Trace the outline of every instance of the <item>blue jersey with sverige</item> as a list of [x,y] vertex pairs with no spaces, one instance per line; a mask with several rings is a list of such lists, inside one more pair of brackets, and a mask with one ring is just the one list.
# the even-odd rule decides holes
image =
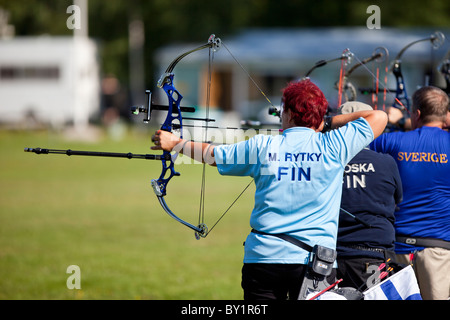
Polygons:
[[[305,127],[296,127],[285,130],[282,135],[274,136],[258,135],[246,141],[231,145],[223,145],[215,147],[214,152],[219,173],[223,175],[250,176],[254,178],[256,187],[254,208],[251,215],[250,224],[252,228],[267,233],[285,233],[313,246],[317,244],[335,249],[336,243],[337,229],[342,188],[342,178],[345,165],[360,151],[373,140],[373,132],[366,119],[360,118],[338,129],[330,131],[324,134]],[[308,252],[292,244],[273,236],[250,233],[245,242],[244,263],[261,263],[306,264],[309,256]]]
[[[399,209],[395,214],[395,230],[397,235],[414,237],[435,238],[450,241],[450,133],[439,128],[425,126],[418,129],[406,132],[396,132],[384,134],[379,137],[370,145],[373,150],[389,154],[394,158],[398,166],[403,186],[403,200],[399,205]],[[423,248],[397,242],[395,250],[400,254],[423,249]]]

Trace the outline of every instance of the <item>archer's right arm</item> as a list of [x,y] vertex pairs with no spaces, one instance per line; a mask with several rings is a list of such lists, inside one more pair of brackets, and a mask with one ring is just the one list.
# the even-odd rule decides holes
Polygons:
[[374,134],[374,139],[378,137],[378,136],[382,134],[388,122],[388,118],[387,114],[383,111],[379,110],[368,110],[364,111],[360,111],[346,114],[342,114],[334,116],[331,121],[331,129],[335,129],[345,125],[349,122],[356,120],[361,117],[367,121],[371,127]]

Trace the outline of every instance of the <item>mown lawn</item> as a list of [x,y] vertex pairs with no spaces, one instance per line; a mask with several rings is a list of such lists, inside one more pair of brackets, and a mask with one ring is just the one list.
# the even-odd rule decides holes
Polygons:
[[[116,152],[150,153],[150,132],[131,131],[120,141],[111,140],[105,133],[95,142],[69,141],[60,133],[48,131],[3,131],[0,135],[0,299],[243,299],[240,285],[243,250],[242,244],[250,228],[248,222],[253,202],[254,185],[252,185],[206,239],[195,240],[193,231],[170,218],[161,208],[150,186],[150,180],[159,176],[162,164],[156,161],[50,155],[39,155],[24,152],[24,147],[39,147],[80,150],[96,150]],[[182,177],[175,177],[169,184],[166,200],[172,211],[193,224],[197,224],[202,166],[197,164],[177,165]],[[250,178],[221,177],[214,168],[207,168],[206,223],[210,228],[246,185],[250,182]],[[69,265],[79,265],[81,289],[68,289],[66,282],[70,274],[65,271]]]

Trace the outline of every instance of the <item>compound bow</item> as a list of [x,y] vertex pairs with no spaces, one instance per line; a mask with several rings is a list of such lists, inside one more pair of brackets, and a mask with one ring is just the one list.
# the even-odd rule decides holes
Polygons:
[[[215,51],[219,49],[222,41],[213,34],[209,38],[207,43],[194,49],[180,55],[173,60],[167,68],[165,72],[158,81],[158,87],[163,89],[167,96],[168,100],[168,108],[166,118],[160,129],[171,132],[175,123],[180,132],[180,138],[183,138],[183,123],[182,110],[180,104],[183,97],[175,87],[174,82],[174,75],[173,71],[176,65],[185,57],[194,52],[205,49],[210,49],[209,59],[210,57],[209,66],[211,66],[212,57]],[[208,233],[208,228],[202,221],[196,226],[185,221],[173,213],[168,206],[164,198],[166,194],[169,181],[175,176],[180,176],[179,172],[175,171],[174,165],[178,152],[172,154],[166,150],[161,157],[162,167],[162,171],[158,179],[151,180],[151,184],[159,202],[166,213],[177,221],[190,228],[195,231],[196,238],[205,237]],[[148,104],[147,108],[143,110],[148,116],[143,120],[147,122],[151,119],[152,107],[152,103],[150,95],[148,93]],[[203,121],[207,123],[214,120],[208,118],[209,101],[207,101],[207,114],[206,118],[184,118],[191,120]],[[202,192],[204,191],[202,185]]]
[[[346,101],[352,101],[356,100],[357,95],[357,91],[353,85],[349,80],[350,75],[358,68],[361,66],[364,66],[368,63],[374,61],[378,63],[385,62],[387,63],[389,55],[388,50],[384,47],[376,47],[371,56],[363,60],[359,60],[353,53],[352,56],[356,58],[354,59],[358,62],[352,66],[345,74],[342,81],[342,90]],[[376,83],[375,85],[375,89],[372,93],[376,97],[372,99],[376,109],[377,109],[376,104],[378,92],[378,74],[374,75],[370,70],[368,70]],[[386,86],[386,82],[384,86],[384,98],[385,100],[387,90]],[[385,77],[385,82],[387,81],[387,77]],[[369,90],[363,90],[364,92]]]
[[415,44],[426,41],[430,41],[433,49],[437,49],[445,42],[445,37],[443,33],[439,31],[437,31],[426,38],[417,40],[410,43],[400,50],[395,59],[392,66],[392,71],[396,79],[396,89],[394,102],[392,106],[400,109],[401,110],[406,110],[409,114],[410,108],[410,101],[407,93],[405,84],[404,79],[401,68],[401,58],[405,51],[409,48]]
[[[163,110],[167,111],[167,115],[160,129],[167,131],[171,131],[175,126],[180,132],[182,138],[183,122],[182,112],[195,112],[195,108],[191,107],[182,107],[180,104],[183,97],[174,86],[174,75],[173,70],[177,64],[185,57],[194,52],[205,49],[209,49],[210,67],[214,52],[220,48],[221,40],[213,34],[209,38],[207,43],[184,53],[175,58],[167,68],[165,72],[158,81],[158,87],[163,89],[168,98],[168,106],[153,104],[150,91],[146,89],[147,105],[145,106],[132,107],[133,114],[145,113],[144,122],[150,122],[153,110]],[[205,237],[208,233],[208,228],[204,223],[199,221],[199,225],[194,225],[183,220],[173,213],[168,206],[164,198],[167,193],[167,186],[170,180],[175,176],[179,176],[181,174],[174,169],[174,163],[179,153],[171,154],[170,152],[164,151],[161,155],[106,152],[88,151],[64,150],[40,148],[25,148],[24,152],[33,152],[37,154],[63,154],[68,155],[110,157],[133,159],[158,160],[162,162],[162,171],[159,178],[151,180],[151,184],[159,202],[166,213],[174,219],[191,229],[195,231],[196,238]],[[184,119],[202,121],[207,123],[214,120],[208,118],[208,110],[206,118],[192,118],[184,117]]]
[[[313,67],[311,67],[301,79],[304,79],[309,78],[310,74],[317,68],[322,67],[328,64],[329,63],[337,61],[341,61],[341,74],[347,65],[351,63],[351,59],[352,55],[349,49],[345,49],[341,55],[339,57],[327,60],[320,60],[315,63]],[[269,116],[270,115],[277,117],[281,119],[281,112],[280,108],[278,108],[272,105],[273,106],[268,109]],[[341,91],[340,94],[341,96]]]

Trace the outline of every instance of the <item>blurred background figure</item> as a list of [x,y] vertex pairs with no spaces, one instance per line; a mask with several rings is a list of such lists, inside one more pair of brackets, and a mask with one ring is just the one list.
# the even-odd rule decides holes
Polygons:
[[[337,243],[338,279],[342,278],[341,287],[351,287],[364,290],[377,282],[368,279],[372,277],[377,280],[376,270],[390,258],[392,262],[395,254],[394,250],[395,232],[394,226],[396,205],[401,202],[403,194],[400,176],[397,166],[393,158],[389,155],[378,153],[366,148],[360,152],[346,165],[343,179],[341,208],[368,224],[364,224],[342,211],[340,212]],[[340,113],[345,114],[365,110],[372,110],[371,106],[357,102],[348,102],[340,107]]]
[[393,132],[384,134],[370,144],[373,150],[389,154],[394,158],[398,166],[403,185],[404,196],[395,215],[396,220],[395,224],[396,236],[395,251],[400,262],[413,264],[423,299],[448,299],[450,295],[450,187],[449,179],[450,175],[450,132],[443,129],[447,120],[449,101],[448,95],[441,89],[430,86],[420,88],[414,94],[412,100],[411,122],[412,130],[407,132]]

